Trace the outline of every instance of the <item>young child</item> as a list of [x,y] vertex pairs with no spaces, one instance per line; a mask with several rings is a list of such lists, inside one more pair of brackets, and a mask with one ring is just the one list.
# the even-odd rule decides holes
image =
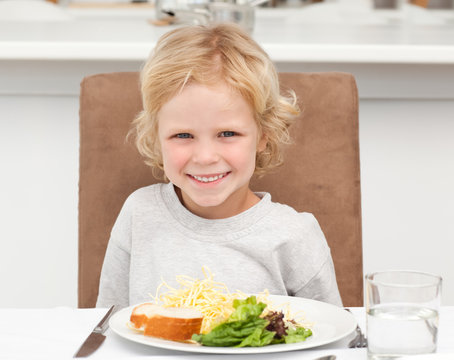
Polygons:
[[178,274],[203,279],[202,267],[206,265],[215,275],[215,279],[226,284],[229,290],[254,294],[268,289],[271,294],[305,297],[341,305],[330,249],[314,216],[308,213],[299,213],[289,206],[272,202],[270,193],[253,193],[249,187],[251,176],[262,174],[281,163],[281,145],[289,140],[288,128],[298,111],[294,96],[285,97],[280,94],[277,73],[269,57],[252,38],[234,25],[223,24],[214,26],[193,26],[176,29],[162,36],[144,67],[141,76],[144,111],[135,119],[133,131],[138,149],[150,166],[163,172],[166,182],[142,188],[131,194],[125,203],[112,230],[102,270],[97,307],[107,307],[113,304],[126,306],[148,301],[163,279],[171,285]]

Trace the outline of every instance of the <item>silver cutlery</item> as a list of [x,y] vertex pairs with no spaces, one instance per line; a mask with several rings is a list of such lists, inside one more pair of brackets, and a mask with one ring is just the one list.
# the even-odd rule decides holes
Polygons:
[[118,306],[113,305],[108,311],[102,319],[96,326],[86,339],[78,350],[73,357],[75,358],[82,357],[86,357],[90,355],[98,349],[105,339],[106,337],[104,334],[108,327],[108,321],[115,312],[119,310]]
[[[367,339],[366,337],[359,326],[360,325],[357,325],[355,330],[356,334],[354,338],[349,342],[348,347],[351,348],[362,348],[367,347]],[[348,308],[345,308],[345,310],[351,312]]]
[[349,348],[362,348],[367,347],[367,339],[364,335],[359,327],[360,326],[357,326],[356,331],[357,334],[354,339],[351,340],[348,345]]
[[324,356],[313,359],[314,360],[335,360],[336,358],[336,356],[334,355],[326,355],[328,356]]

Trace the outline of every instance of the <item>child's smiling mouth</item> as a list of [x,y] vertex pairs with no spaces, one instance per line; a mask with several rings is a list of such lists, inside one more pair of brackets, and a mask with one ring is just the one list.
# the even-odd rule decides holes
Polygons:
[[221,179],[228,175],[231,172],[226,172],[224,173],[215,174],[199,176],[200,175],[194,175],[188,174],[188,176],[202,183],[211,183]]

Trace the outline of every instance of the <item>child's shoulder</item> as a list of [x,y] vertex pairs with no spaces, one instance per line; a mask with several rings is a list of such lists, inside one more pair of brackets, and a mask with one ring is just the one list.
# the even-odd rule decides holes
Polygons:
[[267,231],[269,235],[274,234],[278,234],[278,236],[274,236],[273,242],[285,243],[293,252],[300,248],[311,249],[311,251],[326,251],[321,249],[326,248],[326,241],[320,226],[314,214],[307,212],[299,212],[291,206],[279,203],[273,203],[273,209],[267,217],[264,227],[265,231]]
[[276,202],[272,202],[272,211],[270,214],[273,219],[278,223],[284,226],[288,226],[291,225],[292,227],[297,226],[303,228],[311,228],[319,226],[318,221],[312,213],[303,211],[304,212],[299,212],[291,206],[284,204]]
[[141,204],[145,204],[150,202],[150,200],[156,200],[160,193],[162,188],[166,184],[160,183],[154,184],[139,188],[132,192],[127,198],[125,202],[125,206],[130,206],[135,207]]
[[137,189],[132,192],[129,196],[129,197],[134,198],[138,198],[152,194],[160,191],[161,187],[165,185],[164,183],[156,183],[154,184],[145,186]]
[[314,215],[312,213],[304,211],[299,213],[296,209],[289,205],[273,201],[272,203],[273,211],[274,212],[284,217],[295,218],[299,218],[303,219],[307,221],[314,221],[315,219]]

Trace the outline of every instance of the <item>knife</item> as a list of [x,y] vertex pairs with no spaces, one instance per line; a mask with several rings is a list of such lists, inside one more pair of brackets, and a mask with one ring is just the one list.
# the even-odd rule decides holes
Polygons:
[[90,355],[98,349],[105,339],[106,337],[104,334],[108,327],[108,320],[115,312],[119,310],[118,306],[113,305],[108,311],[102,319],[96,326],[80,347],[73,357],[75,358],[82,357],[86,357]]

